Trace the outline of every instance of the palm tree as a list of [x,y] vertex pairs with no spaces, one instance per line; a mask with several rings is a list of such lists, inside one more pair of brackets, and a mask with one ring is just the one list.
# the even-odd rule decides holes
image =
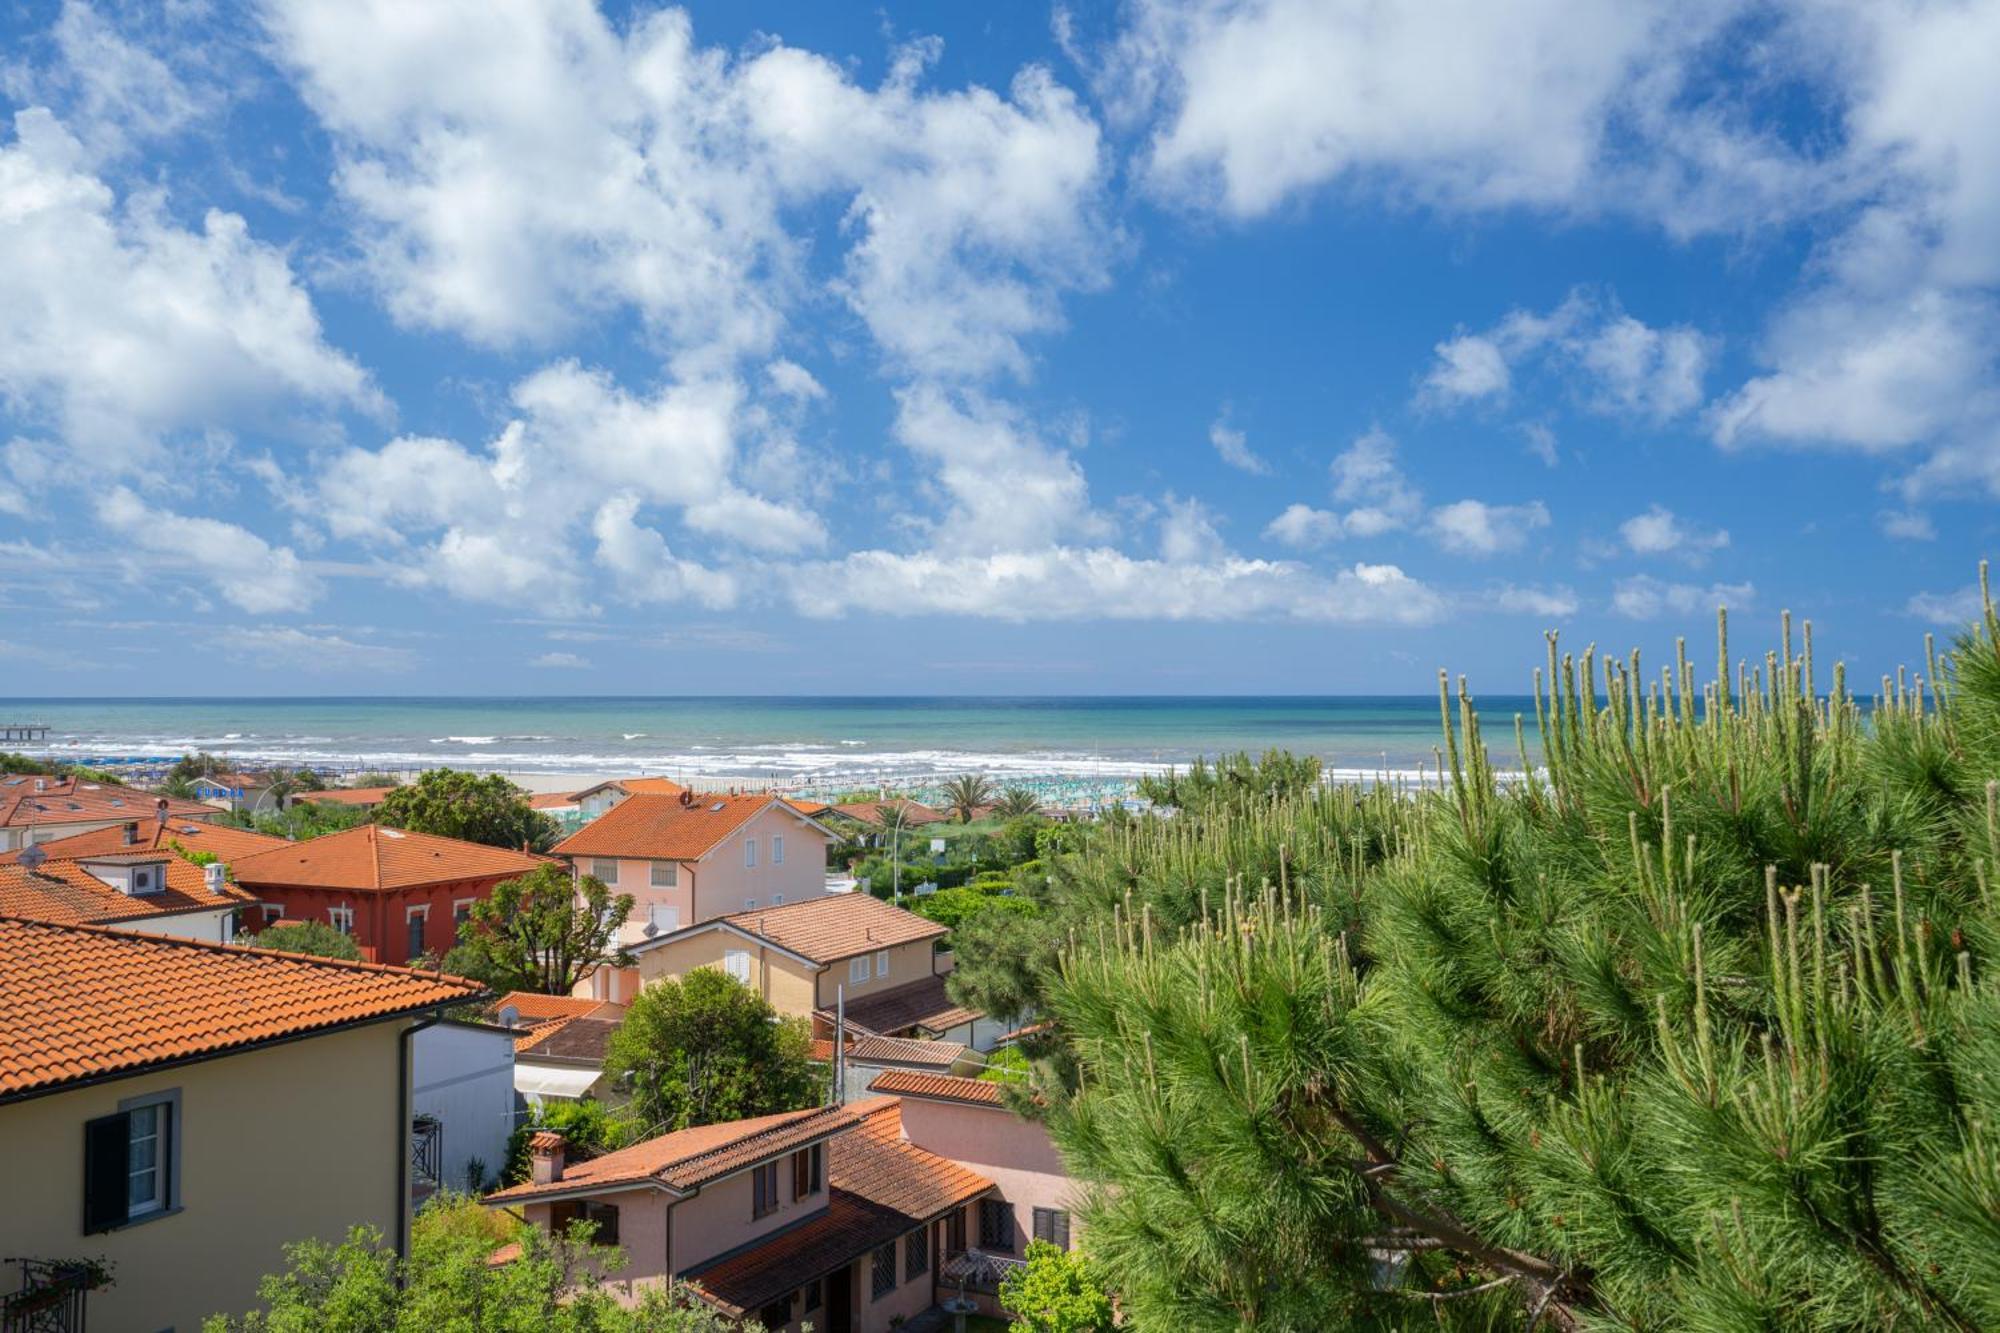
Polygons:
[[1029,788],[1016,786],[1005,789],[1001,794],[995,806],[996,813],[1006,820],[1035,815],[1040,809],[1039,797]]
[[979,809],[992,801],[994,790],[992,783],[984,773],[970,773],[957,776],[947,781],[944,788],[946,810],[957,815],[961,823],[970,823]]

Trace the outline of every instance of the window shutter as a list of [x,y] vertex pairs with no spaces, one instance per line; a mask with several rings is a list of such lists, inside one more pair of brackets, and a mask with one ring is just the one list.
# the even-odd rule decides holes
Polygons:
[[89,1234],[101,1233],[122,1225],[128,1218],[128,1182],[130,1139],[130,1115],[119,1113],[85,1122],[84,1233]]

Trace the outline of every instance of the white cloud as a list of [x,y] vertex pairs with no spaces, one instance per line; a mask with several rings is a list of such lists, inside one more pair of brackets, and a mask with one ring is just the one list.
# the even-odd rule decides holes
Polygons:
[[145,568],[186,569],[207,580],[223,598],[247,612],[259,614],[301,610],[313,603],[323,590],[319,581],[307,572],[291,548],[273,546],[242,527],[211,518],[190,517],[150,507],[127,487],[115,486],[102,495],[96,505],[96,517],[131,550],[148,554]]
[[1603,414],[1664,421],[1691,411],[1703,401],[1703,383],[1712,353],[1712,340],[1688,327],[1653,328],[1589,293],[1575,291],[1546,315],[1517,309],[1485,333],[1460,334],[1436,346],[1436,361],[1424,381],[1418,401],[1443,406],[1505,399],[1516,382],[1515,369],[1536,364],[1563,378],[1581,405]]
[[1216,526],[1215,515],[1199,501],[1169,496],[1164,503],[1159,545],[1161,559],[1172,564],[1200,564],[1226,559],[1229,554]]
[[795,362],[781,358],[766,365],[767,378],[774,392],[784,397],[805,401],[825,399],[827,391],[809,371]]
[[1349,536],[1370,537],[1412,525],[1421,514],[1421,493],[1407,480],[1396,461],[1397,446],[1393,438],[1378,428],[1361,435],[1330,464],[1334,499],[1354,506],[1343,516],[1342,527]]
[[1393,565],[1357,564],[1326,577],[1297,564],[1227,556],[1204,563],[1140,559],[1109,548],[1055,548],[984,555],[903,554],[862,550],[792,581],[788,586],[801,614],[832,617],[853,610],[885,611],[897,615],[948,614],[1011,620],[1113,620],[1234,621],[1272,619],[1341,624],[1426,624],[1444,614],[1445,599]]
[[1314,549],[1338,539],[1342,534],[1342,521],[1338,514],[1314,508],[1302,503],[1295,503],[1289,506],[1264,529],[1264,536],[1292,549],[1300,550]]
[[1271,473],[1269,465],[1249,447],[1245,431],[1229,426],[1225,419],[1219,419],[1210,426],[1209,440],[1221,458],[1228,466],[1253,475],[1263,476]]
[[1559,464],[1558,440],[1552,429],[1542,422],[1528,422],[1521,425],[1521,430],[1528,440],[1528,451],[1546,466],[1553,468]]
[[540,655],[530,660],[527,665],[532,668],[541,669],[588,669],[591,665],[589,661],[577,654],[569,652],[551,651]]
[[1433,539],[1446,551],[1473,556],[1486,556],[1520,549],[1526,542],[1530,532],[1547,527],[1551,520],[1547,507],[1538,500],[1521,505],[1490,505],[1472,498],[1434,508],[1429,515],[1428,528]]
[[259,626],[255,627],[229,627],[213,632],[224,652],[248,658],[258,666],[268,669],[324,674],[401,673],[415,668],[418,655],[404,648],[356,642],[339,634],[315,633],[288,626]]
[[1750,608],[1754,603],[1754,586],[1749,583],[1701,586],[1663,581],[1648,575],[1641,575],[1619,580],[1614,587],[1612,606],[1613,612],[1631,619],[1650,620],[1669,613],[1680,616],[1711,612],[1722,605],[1738,611]]
[[1490,594],[1491,602],[1504,611],[1553,618],[1569,617],[1575,614],[1580,604],[1575,592],[1567,586],[1559,585],[1547,588],[1525,587],[1509,584],[1501,586]]
[[1905,509],[1881,511],[1877,516],[1878,526],[1885,536],[1898,540],[1918,540],[1927,541],[1936,539],[1936,529],[1928,514],[1919,510]]
[[1711,552],[1728,547],[1730,539],[1728,531],[1719,529],[1703,529],[1685,522],[1665,507],[1654,503],[1647,511],[1625,520],[1619,527],[1620,536],[1628,550],[1641,556],[1671,556],[1697,562]]
[[1982,619],[1985,613],[1984,599],[1977,584],[1947,592],[1920,592],[1909,598],[1905,609],[1908,614],[1934,624],[1956,628],[1962,628]]
[[712,609],[733,605],[739,593],[734,577],[676,557],[658,532],[637,524],[638,497],[627,493],[607,501],[597,512],[591,528],[597,540],[596,561],[618,577],[620,588],[629,599],[652,602],[692,601]]
[[56,58],[46,67],[0,61],[0,87],[18,104],[56,106],[95,162],[122,156],[133,148],[135,140],[167,139],[218,107],[220,99],[201,87],[189,85],[158,53],[137,43],[82,0],[66,0],[51,30]]
[[955,549],[1026,550],[1050,546],[1068,537],[1101,533],[1105,522],[1091,511],[1084,472],[1069,453],[1045,441],[1021,411],[974,391],[953,392],[931,385],[918,385],[897,393],[896,440],[932,467],[946,510],[936,526],[937,535]]
[[197,232],[175,224],[159,194],[137,194],[123,200],[83,166],[83,148],[46,110],[30,108],[14,116],[15,139],[0,151],[0,395],[16,413],[60,436],[68,455],[46,480],[89,481],[158,465],[166,437],[255,423],[278,424],[303,408],[376,403],[366,375],[353,361],[327,345],[311,303],[281,251],[253,240],[242,217],[211,209]]

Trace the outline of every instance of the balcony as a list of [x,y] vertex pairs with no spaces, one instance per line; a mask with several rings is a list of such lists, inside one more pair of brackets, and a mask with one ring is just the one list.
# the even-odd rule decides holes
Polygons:
[[109,1272],[103,1264],[87,1260],[62,1261],[12,1257],[3,1262],[20,1270],[20,1289],[0,1297],[0,1333],[81,1333],[85,1328],[87,1292],[110,1283]]

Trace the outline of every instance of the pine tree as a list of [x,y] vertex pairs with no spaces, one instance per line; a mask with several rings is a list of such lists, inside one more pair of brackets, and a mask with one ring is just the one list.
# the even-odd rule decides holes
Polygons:
[[1521,777],[1499,773],[1465,684],[1442,681],[1441,790],[1204,791],[1205,805],[1108,831],[1054,874],[1043,917],[1067,930],[1067,947],[1036,983],[1065,1085],[1049,1090],[1049,1124],[1083,1190],[1084,1241],[1135,1329],[1546,1326],[1559,1329],[2000,1328],[2000,785],[2000,620],[1991,611],[1947,653],[1886,681],[1870,708],[1816,677],[1810,625],[1757,663],[1732,662],[1720,617],[1717,679],[1700,686],[1684,651],[1656,677],[1637,658],[1562,655],[1553,636],[1534,692],[1541,765],[1528,765],[1529,719],[1514,720]]

